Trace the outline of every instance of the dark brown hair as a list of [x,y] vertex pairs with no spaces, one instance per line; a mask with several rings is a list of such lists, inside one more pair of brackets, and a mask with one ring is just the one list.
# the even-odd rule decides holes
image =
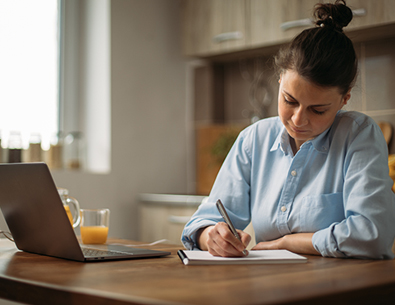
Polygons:
[[344,0],[336,0],[334,4],[328,3],[320,3],[315,6],[314,15],[316,19],[316,27],[307,29],[294,38],[287,48],[281,49],[275,58],[275,63],[280,73],[290,70],[294,70],[301,76],[311,82],[323,87],[335,87],[339,88],[341,94],[346,94],[354,84],[357,72],[357,67],[358,63],[353,45],[351,41],[343,32],[343,27],[347,26],[353,17],[352,11],[346,4]]

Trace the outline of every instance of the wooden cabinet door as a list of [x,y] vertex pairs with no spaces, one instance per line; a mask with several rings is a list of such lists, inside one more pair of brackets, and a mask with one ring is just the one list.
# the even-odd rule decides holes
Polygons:
[[[373,1],[369,0],[348,0],[347,5],[355,12],[365,11],[365,14],[362,16],[355,16],[350,24],[345,29],[346,31],[355,29],[376,27],[377,26],[389,24],[395,22],[395,0],[377,0]],[[377,34],[380,36],[380,33]]]
[[245,30],[245,14],[246,0],[184,0],[182,3],[183,29],[183,53],[188,56],[206,56],[213,55],[235,51],[245,48],[246,37]]
[[[229,53],[237,51],[277,46],[288,42],[303,30],[312,26],[314,6],[318,2],[326,2],[322,0],[182,0],[183,29],[183,53],[188,56],[204,57]],[[395,0],[348,0],[347,3],[355,13],[362,13],[362,16],[355,16],[349,26],[344,29],[351,34],[350,38],[356,41],[361,41],[383,37],[392,37],[395,30]]]
[[[289,41],[304,29],[313,26],[309,19],[312,19],[313,9],[318,0],[250,0],[249,8],[250,16],[249,21],[250,31],[249,44],[251,48],[255,48],[282,44]],[[296,21],[300,21],[289,28],[283,29],[280,27],[286,22],[293,22]]]
[[[248,8],[250,24],[249,35],[247,42],[250,48],[255,48],[278,45],[288,42],[303,30],[312,26],[314,7],[316,3],[327,1],[309,0],[251,0]],[[395,0],[348,0],[347,4],[353,11],[354,17],[351,23],[345,28],[345,32],[350,34],[350,38],[356,41],[362,41],[376,38],[393,36],[395,28]]]
[[141,241],[152,242],[163,239],[167,239],[167,243],[177,244],[181,245],[181,234],[186,223],[196,210],[198,206],[169,206],[158,204],[143,204],[140,208],[140,232],[139,237]]
[[181,2],[182,8],[182,31],[183,53],[188,56],[193,56],[197,54],[201,54],[208,53],[210,48],[209,36],[210,30],[210,19],[211,9],[210,0],[202,0],[198,1],[194,0],[185,0]]

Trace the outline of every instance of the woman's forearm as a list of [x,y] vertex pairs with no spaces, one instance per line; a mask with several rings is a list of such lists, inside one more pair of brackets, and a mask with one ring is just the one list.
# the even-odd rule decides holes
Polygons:
[[298,253],[320,255],[320,254],[314,247],[312,242],[312,238],[314,233],[296,233],[298,234],[293,234],[287,235],[283,237],[284,247],[290,251]]
[[304,254],[321,255],[314,247],[312,243],[312,238],[314,233],[298,233],[286,235],[276,240],[265,242],[258,243],[253,249],[254,250],[282,249],[288,250],[292,252]]

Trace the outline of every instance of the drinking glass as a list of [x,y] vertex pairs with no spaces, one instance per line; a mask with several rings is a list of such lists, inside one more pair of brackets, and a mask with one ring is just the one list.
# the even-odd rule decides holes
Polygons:
[[80,229],[82,242],[85,244],[102,244],[106,243],[107,238],[108,234],[110,210],[105,208],[103,209],[81,209],[81,220]]

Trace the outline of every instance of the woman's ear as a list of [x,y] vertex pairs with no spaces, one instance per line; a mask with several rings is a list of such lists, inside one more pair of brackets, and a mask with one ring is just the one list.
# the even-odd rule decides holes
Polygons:
[[347,103],[351,97],[351,89],[349,89],[349,90],[342,98],[342,107],[347,104]]

